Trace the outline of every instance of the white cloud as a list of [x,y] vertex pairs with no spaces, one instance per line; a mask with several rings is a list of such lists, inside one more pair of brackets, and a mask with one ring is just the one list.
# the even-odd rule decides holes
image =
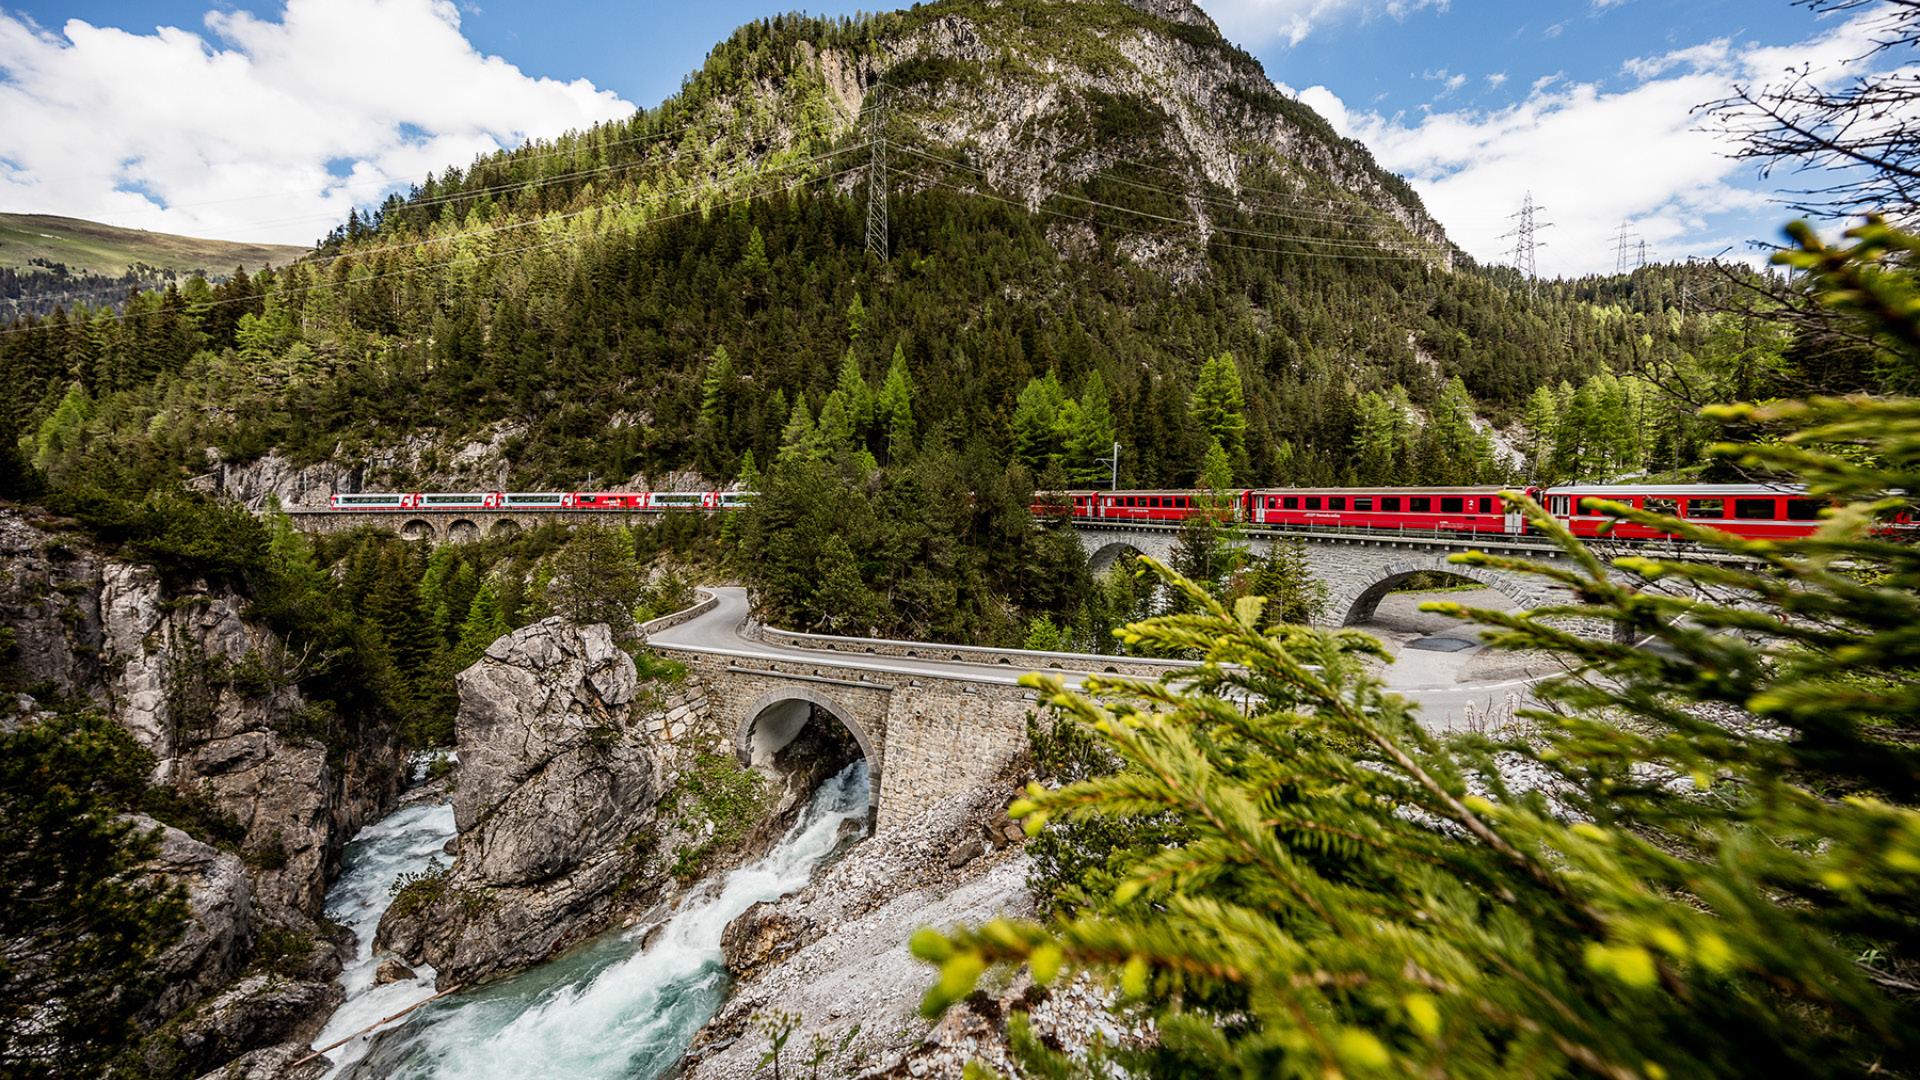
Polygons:
[[[1622,219],[1662,258],[1713,253],[1723,246],[1711,217],[1731,211],[1765,215],[1773,210],[1764,193],[1751,186],[1752,164],[1733,161],[1721,139],[1700,130],[1695,106],[1724,96],[1735,82],[1767,81],[1795,62],[1833,68],[1866,52],[1867,19],[1858,16],[1808,41],[1777,47],[1715,42],[1627,63],[1631,83],[1619,90],[1550,76],[1535,80],[1525,100],[1500,109],[1435,111],[1412,116],[1353,110],[1325,87],[1309,87],[1298,95],[1343,133],[1367,143],[1384,167],[1407,175],[1454,240],[1484,262],[1506,262],[1510,241],[1499,238],[1528,190],[1555,225],[1538,257],[1542,274],[1573,274],[1613,270],[1612,236]],[[1702,251],[1712,232],[1714,247]]]
[[0,149],[0,206],[13,211],[59,213],[147,229],[221,238],[307,243],[323,234],[355,205],[377,200],[387,189],[504,146],[631,114],[635,107],[583,79],[569,82],[529,76],[505,60],[477,52],[461,32],[459,10],[448,0],[288,0],[279,22],[267,21],[242,11],[208,11],[205,35],[168,26],[144,35],[70,19],[56,35],[0,11],[0,109],[7,135]]
[[1344,18],[1368,19],[1383,16],[1401,19],[1424,9],[1447,10],[1452,0],[1197,0],[1215,20],[1227,36],[1245,46],[1256,47],[1283,39],[1290,46],[1299,44],[1317,27]]
[[1485,78],[1488,84],[1489,88],[1497,89],[1504,85],[1508,80],[1509,76],[1506,72],[1496,72],[1485,75]]

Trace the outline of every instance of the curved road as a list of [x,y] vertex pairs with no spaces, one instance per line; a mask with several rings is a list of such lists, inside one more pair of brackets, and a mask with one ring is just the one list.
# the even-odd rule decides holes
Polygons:
[[[743,631],[750,614],[746,589],[736,587],[713,587],[705,589],[719,600],[715,608],[677,626],[648,634],[648,644],[659,648],[724,656],[745,661],[782,661],[800,663],[829,664],[844,669],[897,676],[939,678],[1013,686],[1028,669],[1014,666],[873,655],[863,652],[808,648],[748,638]],[[1063,664],[1061,671],[1069,685],[1077,685],[1106,658],[1034,653],[1038,657],[1051,657]],[[1076,661],[1083,665],[1077,673],[1073,668]]]
[[[875,655],[861,651],[803,647],[748,638],[743,631],[750,615],[746,590],[736,587],[707,588],[718,599],[715,608],[679,625],[649,635],[648,643],[662,649],[722,656],[746,663],[777,661],[831,665],[841,669],[877,675],[948,679],[1015,686],[1020,675],[1043,666],[1026,667]],[[1466,657],[1485,647],[1476,643],[1455,655],[1401,651],[1401,661],[1382,672],[1389,688],[1420,706],[1423,718],[1432,728],[1460,727],[1469,712],[1504,711],[1510,703],[1524,704],[1538,675],[1476,683],[1453,680]],[[1061,664],[1056,671],[1070,687],[1079,685],[1087,675],[1112,658],[1070,654],[1032,653],[1036,657]]]

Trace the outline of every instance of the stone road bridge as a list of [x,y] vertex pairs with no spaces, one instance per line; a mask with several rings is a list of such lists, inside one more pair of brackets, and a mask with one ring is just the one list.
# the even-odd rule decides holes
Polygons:
[[730,733],[743,764],[767,764],[811,722],[828,716],[847,728],[870,766],[872,816],[879,829],[909,820],[936,802],[989,784],[1026,745],[1025,721],[1038,707],[1035,693],[1018,685],[1018,677],[1030,671],[1058,671],[1071,686],[1094,672],[1156,677],[1194,663],[927,644],[794,633],[753,625],[744,589],[714,588],[694,607],[643,627],[648,645],[687,664],[704,690],[706,714]]

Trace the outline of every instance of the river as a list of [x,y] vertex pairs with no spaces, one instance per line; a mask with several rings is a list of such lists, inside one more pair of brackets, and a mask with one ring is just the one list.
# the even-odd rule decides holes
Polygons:
[[[801,887],[840,848],[842,823],[866,820],[869,776],[863,760],[824,782],[788,833],[761,859],[695,889],[644,948],[639,930],[608,932],[563,956],[514,977],[434,1001],[372,1040],[348,1044],[331,1074],[351,1080],[457,1078],[476,1080],[539,1078],[646,1080],[667,1074],[683,1057],[694,1036],[724,1001],[728,986],[720,944],[725,926],[755,903],[779,898]],[[315,1045],[324,1045],[432,993],[430,977],[402,991],[370,987],[376,961],[368,954],[377,911],[366,921],[353,921],[364,959],[342,975],[350,996]],[[355,880],[355,871],[378,860],[349,848],[348,869],[328,898],[331,912],[335,895],[364,894],[383,912],[388,896],[369,867],[366,884]],[[402,869],[418,869],[439,845],[425,851],[426,835],[421,831],[412,867],[396,867],[385,879],[389,884]],[[355,847],[392,822],[396,833],[418,827],[397,824],[410,807],[363,832]]]

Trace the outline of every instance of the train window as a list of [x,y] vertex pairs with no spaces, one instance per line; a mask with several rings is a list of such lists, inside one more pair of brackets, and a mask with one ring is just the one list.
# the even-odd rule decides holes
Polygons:
[[1331,510],[1345,510],[1347,501],[1345,497],[1330,497],[1328,501],[1328,508]]
[[1364,512],[1370,512],[1373,508],[1373,499],[1370,497],[1356,497],[1353,501],[1353,507],[1355,511]]
[[1494,512],[1494,500],[1490,497],[1482,497],[1480,501],[1480,514],[1490,514]]
[[1443,497],[1439,500],[1440,506],[1440,512],[1444,514],[1458,514],[1464,512],[1464,500],[1459,497]]
[[1687,516],[1693,518],[1721,518],[1725,517],[1724,500],[1716,498],[1712,499],[1692,499],[1687,502]]
[[1673,516],[1678,514],[1678,500],[1670,498],[1648,497],[1644,501],[1644,509],[1648,512]]
[[1401,499],[1398,497],[1383,497],[1380,502],[1380,508],[1382,512],[1397,513],[1401,511]]
[[1787,516],[1788,520],[1805,521],[1819,520],[1821,504],[1817,500],[1803,499],[1788,499],[1787,504]]
[[1294,510],[1299,508],[1299,501],[1298,497],[1283,497],[1283,509]]
[[1409,512],[1418,513],[1431,513],[1431,497],[1410,497],[1409,502]]
[[1763,499],[1735,499],[1734,504],[1734,516],[1739,519],[1752,520],[1770,520],[1776,516],[1775,500],[1770,498]]
[[1322,501],[1321,497],[1305,497],[1305,509],[1310,510],[1319,510],[1322,506]]

